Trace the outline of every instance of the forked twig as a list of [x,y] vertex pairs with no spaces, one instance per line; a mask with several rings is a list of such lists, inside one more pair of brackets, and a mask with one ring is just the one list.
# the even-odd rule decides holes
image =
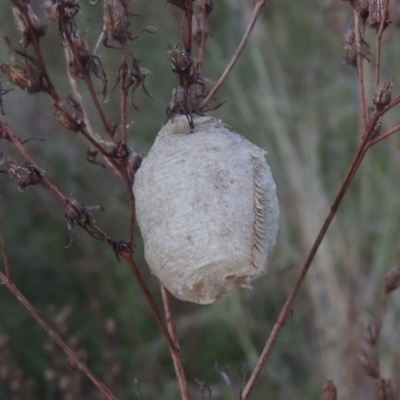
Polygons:
[[[87,366],[74,352],[40,316],[34,308],[9,279],[9,278],[0,271],[0,280],[10,291],[25,308],[42,328],[43,328],[52,339],[64,352],[69,358],[74,368],[84,373],[92,382],[104,395],[109,400],[118,400],[112,393],[91,371]],[[6,264],[9,261],[4,260]]]
[[171,356],[173,360],[176,375],[178,380],[178,384],[182,400],[189,400],[188,388],[182,361],[180,349],[177,335],[175,322],[172,310],[171,298],[169,293],[165,287],[161,283],[160,286],[163,301],[167,324],[168,330],[175,344],[174,348],[170,347]]
[[199,107],[200,110],[202,110],[206,107],[208,103],[213,97],[225,81],[227,77],[233,68],[240,56],[248,40],[257,20],[262,8],[265,4],[265,0],[257,0],[251,19],[242,39],[236,51],[221,77],[204,100]]

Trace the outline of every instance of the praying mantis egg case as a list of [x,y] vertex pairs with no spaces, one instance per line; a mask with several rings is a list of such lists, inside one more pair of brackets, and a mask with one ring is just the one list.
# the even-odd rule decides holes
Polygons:
[[194,129],[190,128],[187,116],[177,116],[169,121],[160,131],[152,147],[136,175],[133,187],[136,203],[137,220],[144,240],[145,258],[152,271],[169,291],[179,299],[204,304],[211,303],[221,299],[230,291],[238,287],[250,287],[250,282],[265,273],[269,256],[275,245],[278,228],[279,205],[277,200],[275,183],[265,157],[266,152],[250,142],[217,119],[210,117],[193,117]]

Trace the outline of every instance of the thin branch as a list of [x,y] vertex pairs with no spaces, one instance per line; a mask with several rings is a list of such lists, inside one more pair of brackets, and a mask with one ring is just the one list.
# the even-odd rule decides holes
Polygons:
[[[192,42],[193,8],[193,0],[187,0],[186,7],[184,17],[183,38],[184,46],[187,54],[191,54],[192,50]],[[185,74],[183,82],[183,106],[186,111],[190,110],[189,109],[190,85],[191,85],[190,74]]]
[[399,124],[394,127],[390,129],[384,133],[378,136],[370,142],[369,147],[371,147],[382,140],[390,136],[399,131],[400,131],[400,124]]
[[359,91],[361,108],[362,124],[362,132],[364,137],[366,135],[367,125],[367,105],[365,93],[364,77],[363,70],[363,57],[361,53],[361,49],[362,41],[360,30],[360,18],[359,13],[355,8],[353,9],[354,17],[355,30],[357,49],[357,67],[359,86]]
[[175,346],[174,348],[170,347],[171,356],[173,360],[176,375],[178,380],[178,384],[182,400],[189,400],[188,388],[182,361],[181,355],[176,329],[175,320],[173,314],[170,294],[164,286],[160,283],[161,292],[163,301],[167,324],[168,330],[174,342]]
[[43,328],[52,339],[64,352],[69,358],[74,368],[84,373],[92,382],[104,395],[109,400],[118,400],[112,393],[91,371],[87,366],[59,336],[50,327],[40,316],[34,308],[8,278],[0,271],[0,280],[10,291],[25,308],[42,328]]
[[387,17],[389,2],[389,0],[385,0],[383,8],[383,13],[376,39],[376,53],[375,76],[375,92],[376,92],[380,82],[381,51],[382,39],[383,32],[386,26],[387,21]]
[[138,282],[140,287],[146,298],[157,321],[159,326],[167,340],[169,344],[170,348],[176,350],[174,341],[166,325],[155,301],[144,280],[135,262],[130,254],[125,254],[124,257],[132,271]]
[[376,113],[371,124],[368,128],[368,131],[359,147],[343,182],[330,209],[329,213],[326,218],[302,267],[294,285],[281,311],[277,320],[274,325],[261,354],[245,388],[241,400],[247,400],[259,376],[271,350],[272,346],[275,341],[289,314],[295,299],[301,287],[307,273],[321,243],[338,209],[345,194],[369,147],[370,147],[368,142],[380,113]]
[[0,208],[0,245],[2,249],[2,256],[4,263],[6,275],[8,282],[11,282],[11,270],[6,246],[5,241],[4,232],[3,230],[1,216],[2,218],[2,208]]
[[120,105],[121,119],[122,143],[125,144],[127,143],[127,93],[125,84],[126,78],[127,66],[126,62],[127,54],[127,47],[125,42],[122,46],[121,59],[121,66],[119,71],[120,75],[119,77],[120,83]]
[[89,74],[83,66],[78,53],[72,40],[69,32],[67,28],[65,23],[62,24],[63,30],[63,34],[68,44],[68,46],[72,53],[75,61],[78,65],[79,69],[88,88],[91,97],[105,129],[108,135],[114,140],[114,131],[110,125],[108,121],[100,104],[95,91]]
[[47,92],[56,102],[60,99],[57,93],[48,73],[46,65],[44,61],[40,46],[39,40],[37,36],[31,21],[29,14],[28,9],[26,5],[20,5],[19,3],[15,3],[21,12],[23,17],[29,28],[30,32],[30,38],[32,39],[32,43],[35,53],[37,61],[40,67],[42,73],[47,84]]
[[262,8],[265,4],[265,0],[257,0],[251,19],[244,35],[241,42],[238,47],[230,62],[226,68],[224,72],[218,81],[208,95],[201,104],[199,108],[200,110],[204,109],[225,81],[227,77],[233,68],[240,56],[248,40],[257,20]]

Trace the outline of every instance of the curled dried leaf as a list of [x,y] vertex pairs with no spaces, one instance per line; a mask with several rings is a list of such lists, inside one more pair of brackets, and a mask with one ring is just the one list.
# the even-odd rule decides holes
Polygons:
[[75,101],[71,95],[69,95],[63,100],[59,100],[53,104],[53,113],[56,117],[59,122],[68,130],[74,131],[78,131],[82,129],[85,125],[84,120],[82,109],[79,103]]
[[0,70],[5,74],[12,83],[31,94],[36,93],[47,90],[46,86],[44,83],[43,75],[41,71],[35,66],[31,63],[26,60],[23,62],[17,59],[13,58],[9,64],[2,63],[0,66]]

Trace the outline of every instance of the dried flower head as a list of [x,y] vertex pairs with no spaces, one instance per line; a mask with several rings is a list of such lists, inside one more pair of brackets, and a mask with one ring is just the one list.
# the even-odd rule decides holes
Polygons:
[[[99,57],[94,55],[89,52],[89,46],[87,42],[84,37],[86,32],[80,32],[74,29],[71,33],[71,40],[74,46],[74,49],[69,48],[70,57],[70,61],[69,66],[73,74],[77,76],[82,76],[82,72],[93,72],[97,78],[101,80],[103,87],[102,92],[104,97],[107,89],[107,78],[103,67]],[[77,58],[80,58],[78,63]],[[84,71],[81,70],[82,67]]]
[[110,94],[105,102],[109,101],[118,83],[124,78],[124,82],[122,84],[126,92],[130,91],[130,103],[134,108],[138,110],[138,108],[134,102],[134,91],[141,86],[143,90],[150,98],[154,98],[147,90],[145,85],[147,76],[150,72],[150,71],[144,68],[140,68],[140,60],[137,60],[132,54],[132,62],[129,64],[123,64],[119,70],[117,79],[112,88]]
[[[355,31],[351,29],[346,32],[345,38],[345,44],[344,51],[345,49],[344,63],[352,66],[357,68],[357,61],[358,49]],[[368,55],[370,54],[370,47],[366,41],[360,36],[360,52],[361,58],[369,61]]]
[[84,120],[82,109],[79,103],[69,94],[64,100],[59,100],[53,104],[53,113],[56,117],[59,122],[68,130],[74,131],[78,131],[82,129],[85,125]]
[[22,7],[13,7],[13,13],[16,25],[18,30],[23,36],[21,43],[23,49],[26,49],[33,40],[33,35],[37,37],[37,41],[47,33],[47,27],[41,23],[39,19],[33,11],[30,5],[27,5],[24,11]]
[[168,55],[171,61],[173,69],[173,72],[178,73],[187,72],[193,64],[194,59],[185,49],[179,42],[173,48],[168,51]]
[[395,399],[395,395],[392,384],[390,379],[380,379],[377,383],[377,385],[375,391],[375,399],[378,400],[393,400]]
[[392,91],[393,83],[393,79],[390,79],[389,81],[381,83],[378,87],[374,97],[373,99],[373,103],[375,104],[377,110],[381,110],[389,104],[391,100]]
[[18,184],[19,188],[22,190],[31,185],[35,185],[39,183],[44,175],[45,175],[45,171],[41,169],[35,165],[31,164],[21,164],[11,160],[5,165],[4,164],[5,172],[9,175],[11,179],[15,180]]
[[111,39],[120,43],[120,44],[124,44],[130,37],[130,32],[128,31],[129,21],[129,0],[105,0],[104,3],[104,37],[103,44],[108,47],[114,47],[109,45],[108,44],[108,39],[112,38]]
[[367,352],[367,351],[363,349],[360,353],[358,357],[364,369],[364,370],[368,376],[375,379],[379,379],[380,377],[379,361],[377,356],[375,353]]
[[89,233],[93,238],[100,240],[106,240],[108,239],[107,235],[98,228],[92,215],[87,211],[92,210],[97,210],[104,211],[104,208],[100,206],[96,206],[86,207],[82,205],[75,199],[71,197],[71,198],[66,201],[65,206],[66,214],[65,212],[64,216],[67,220],[67,227],[70,233],[71,237],[70,244],[66,247],[70,247],[73,243],[74,239],[73,232],[73,228],[77,225],[81,227]]
[[383,29],[387,29],[385,28],[389,25],[388,14],[387,10],[384,16],[384,0],[370,0],[369,5],[369,23],[371,28],[377,30],[375,31],[379,31],[380,26],[383,19],[384,19],[384,24]]
[[77,0],[49,0],[45,2],[43,7],[45,10],[49,19],[54,22],[58,22],[60,27],[63,22],[65,22],[73,26],[75,26],[73,19],[81,10],[80,6]]
[[396,290],[400,287],[400,268],[396,267],[398,268],[393,268],[387,273],[385,281],[385,292],[388,294]]
[[29,93],[37,93],[42,91],[46,91],[46,87],[44,83],[43,76],[42,72],[35,66],[31,63],[25,60],[24,62],[13,58],[9,64],[2,63],[0,66],[0,70],[7,75],[8,79],[17,86]]
[[333,381],[334,380],[326,380],[326,381],[323,386],[321,396],[321,400],[337,400],[337,390],[336,386]]

